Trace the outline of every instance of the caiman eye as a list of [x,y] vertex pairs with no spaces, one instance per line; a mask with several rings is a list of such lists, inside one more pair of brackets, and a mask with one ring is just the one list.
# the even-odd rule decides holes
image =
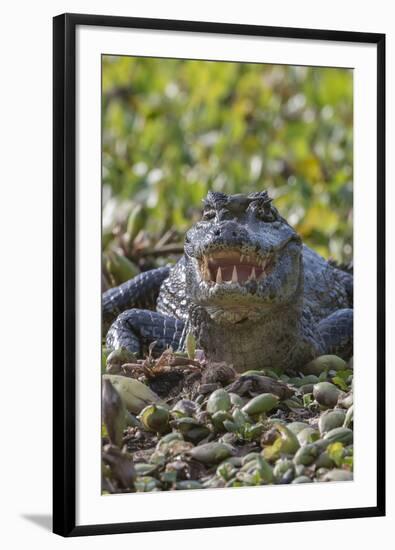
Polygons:
[[277,220],[276,212],[274,208],[269,204],[267,204],[260,206],[254,205],[253,209],[257,218],[258,219],[265,222],[273,222]]
[[257,214],[258,218],[266,222],[272,222],[276,220],[276,216],[275,213],[270,206],[268,207],[264,207],[258,210]]
[[202,219],[207,221],[210,220],[214,219],[214,218],[216,214],[215,210],[205,210],[202,215]]

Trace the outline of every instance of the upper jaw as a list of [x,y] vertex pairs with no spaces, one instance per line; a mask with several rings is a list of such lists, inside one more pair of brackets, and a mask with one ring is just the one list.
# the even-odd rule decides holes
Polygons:
[[262,254],[248,249],[230,248],[224,248],[208,250],[198,258],[198,264],[201,277],[209,286],[216,285],[227,285],[236,284],[241,286],[254,281],[259,281],[265,278],[272,270],[274,261],[274,257],[272,253]]

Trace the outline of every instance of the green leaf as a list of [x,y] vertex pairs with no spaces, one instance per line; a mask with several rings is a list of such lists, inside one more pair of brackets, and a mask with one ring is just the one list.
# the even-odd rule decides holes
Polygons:
[[344,391],[348,391],[348,387],[345,381],[339,376],[335,376],[332,380],[332,382],[338,386],[338,387]]
[[343,444],[339,442],[335,442],[335,443],[330,444],[327,449],[329,456],[335,463],[338,468],[342,465],[343,461],[344,452],[344,448]]
[[309,406],[312,402],[313,404],[314,398],[312,393],[308,393],[303,395],[303,405],[305,408],[309,407]]

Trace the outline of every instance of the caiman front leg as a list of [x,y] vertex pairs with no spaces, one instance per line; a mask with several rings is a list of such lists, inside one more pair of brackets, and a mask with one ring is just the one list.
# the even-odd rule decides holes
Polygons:
[[107,348],[112,349],[117,349],[124,348],[141,356],[147,353],[149,345],[156,340],[156,344],[153,350],[154,355],[158,355],[163,352],[166,348],[170,347],[174,350],[178,349],[184,326],[183,322],[173,317],[167,316],[154,311],[139,309],[130,309],[118,316],[111,326],[107,334],[106,341]]
[[323,343],[324,354],[332,354],[337,355],[345,360],[349,360],[353,354],[353,309],[344,308],[334,312],[319,323],[317,328],[319,336]]
[[168,277],[170,270],[168,266],[159,268],[143,272],[132,279],[116,287],[110,289],[103,293],[102,298],[102,319],[104,330],[108,329],[117,316],[126,310],[133,308],[146,309],[154,309],[162,282]]

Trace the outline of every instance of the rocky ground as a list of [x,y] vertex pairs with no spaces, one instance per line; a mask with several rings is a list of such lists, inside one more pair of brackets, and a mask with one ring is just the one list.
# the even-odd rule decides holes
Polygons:
[[102,493],[139,492],[250,486],[276,484],[346,481],[353,479],[353,359],[347,363],[335,356],[322,356],[306,365],[298,372],[281,373],[268,369],[237,374],[230,365],[223,363],[208,363],[201,350],[195,350],[194,342],[189,339],[187,353],[173,353],[170,349],[157,359],[149,353],[143,361],[122,349],[109,354],[103,349],[102,440]]

